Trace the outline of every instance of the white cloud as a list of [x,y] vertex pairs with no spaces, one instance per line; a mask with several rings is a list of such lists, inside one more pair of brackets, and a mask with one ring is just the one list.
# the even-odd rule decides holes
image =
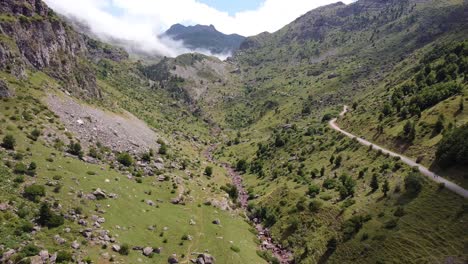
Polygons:
[[[289,23],[301,15],[317,7],[336,2],[338,0],[266,0],[257,10],[243,11],[231,16],[227,12],[222,12],[195,0],[67,0],[44,0],[48,5],[58,12],[67,15],[71,15],[87,22],[96,35],[117,38],[135,43],[143,50],[169,56],[173,56],[189,51],[180,43],[163,41],[156,36],[175,23],[190,24],[202,24],[206,25],[213,24],[216,28],[224,33],[236,33],[247,36],[254,35],[266,31],[272,32],[277,30]],[[348,3],[354,0],[344,0],[343,2]],[[109,10],[119,10],[113,13]]]

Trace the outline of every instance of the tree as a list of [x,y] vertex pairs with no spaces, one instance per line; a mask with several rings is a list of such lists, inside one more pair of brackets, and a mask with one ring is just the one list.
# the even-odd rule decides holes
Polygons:
[[205,175],[209,177],[211,177],[213,173],[213,168],[211,166],[207,166],[205,169]]
[[464,99],[462,96],[460,99],[459,106],[459,110],[460,112],[464,110]]
[[388,192],[390,188],[388,180],[386,179],[384,182],[383,186],[382,187],[382,192],[383,192],[385,197],[386,197]]
[[14,149],[16,145],[16,141],[13,135],[9,134],[3,138],[2,145],[5,149],[14,150]]
[[40,208],[39,215],[37,222],[42,226],[46,226],[50,228],[54,228],[63,225],[64,221],[64,218],[60,215],[53,213],[47,203],[43,203]]
[[437,149],[436,154],[436,162],[439,166],[443,168],[447,168],[456,165],[468,165],[468,123],[458,128],[454,129],[449,133],[446,134],[440,142]]
[[376,174],[373,174],[370,184],[370,186],[373,192],[374,192],[379,188],[379,184],[378,179]]

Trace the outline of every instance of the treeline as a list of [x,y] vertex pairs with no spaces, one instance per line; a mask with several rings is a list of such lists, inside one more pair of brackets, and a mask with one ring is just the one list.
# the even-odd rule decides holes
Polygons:
[[416,67],[414,78],[397,87],[393,92],[390,103],[383,104],[382,113],[382,117],[388,116],[396,112],[402,118],[406,118],[410,116],[419,116],[421,112],[450,97],[460,93],[463,88],[463,84],[467,82],[468,68],[468,41],[462,42],[443,47],[436,47],[430,52],[420,61],[420,65]]

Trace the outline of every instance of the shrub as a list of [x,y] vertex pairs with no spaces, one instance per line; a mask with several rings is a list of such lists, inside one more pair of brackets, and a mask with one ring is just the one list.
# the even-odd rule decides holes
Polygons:
[[133,163],[133,159],[130,154],[126,152],[123,152],[119,154],[117,158],[117,161],[123,165],[129,167],[127,166],[131,166]]
[[14,149],[16,145],[16,140],[13,135],[9,134],[3,138],[2,145],[5,149],[14,150]]
[[24,174],[26,173],[28,168],[27,167],[26,165],[21,162],[20,162],[16,164],[14,168],[14,173],[19,174]]
[[121,247],[119,251],[119,254],[124,255],[128,255],[129,253],[129,245],[126,243],[124,243]]
[[32,140],[34,141],[38,141],[37,140],[41,134],[41,131],[36,128],[36,129],[33,130],[28,137]]
[[237,253],[241,252],[240,251],[240,248],[236,246],[234,246],[234,245],[230,247],[231,250]]
[[392,219],[388,221],[384,224],[384,227],[387,229],[392,229],[396,227],[397,225],[397,221],[396,219]]
[[238,160],[238,161],[236,165],[236,170],[240,172],[246,172],[248,168],[248,164],[246,160],[245,159],[242,159]]
[[316,185],[313,184],[309,186],[307,194],[313,198],[320,193],[320,187]]
[[40,250],[38,247],[32,244],[28,244],[28,245],[24,247],[21,251],[22,254],[28,257],[30,256],[34,256],[39,254]]
[[205,175],[209,177],[211,177],[213,173],[213,168],[211,166],[207,166],[205,169]]
[[309,210],[312,212],[318,212],[322,206],[322,202],[318,200],[315,199],[313,200],[309,203]]
[[333,178],[329,178],[325,180],[324,181],[322,186],[327,189],[331,189],[335,188],[336,184],[336,180],[332,179]]
[[59,263],[67,263],[72,261],[72,254],[70,252],[64,251],[58,251],[57,254],[56,262]]
[[41,185],[33,184],[24,188],[24,196],[30,200],[32,201],[36,201],[41,197],[45,196],[45,187]]
[[167,154],[168,148],[166,144],[165,143],[161,144],[161,145],[158,151],[159,154],[163,155]]
[[412,172],[408,174],[408,175],[405,179],[405,187],[406,191],[412,194],[416,194],[420,192],[422,188],[422,184],[423,180],[421,176],[417,173]]
[[68,146],[67,152],[71,154],[80,157],[78,158],[82,158],[83,156],[82,147],[80,143],[78,142],[74,142],[72,141]]
[[378,179],[376,174],[373,174],[370,184],[370,186],[373,192],[375,192],[379,187]]

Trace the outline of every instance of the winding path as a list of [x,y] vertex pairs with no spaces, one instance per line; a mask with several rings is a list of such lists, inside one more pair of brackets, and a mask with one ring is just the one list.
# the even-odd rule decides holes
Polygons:
[[[411,159],[405,156],[391,151],[380,146],[374,144],[362,138],[356,136],[340,128],[337,124],[337,118],[335,118],[331,120],[330,119],[329,124],[331,128],[351,138],[355,138],[363,145],[368,146],[372,146],[373,149],[382,151],[382,153],[389,154],[390,156],[397,157],[401,158],[401,161],[412,167],[417,167],[422,174],[426,176],[430,179],[438,183],[443,183],[446,188],[464,197],[464,198],[468,198],[468,190],[438,175],[422,165],[417,163]],[[341,117],[345,115],[349,108],[345,105],[342,112],[338,115]]]

